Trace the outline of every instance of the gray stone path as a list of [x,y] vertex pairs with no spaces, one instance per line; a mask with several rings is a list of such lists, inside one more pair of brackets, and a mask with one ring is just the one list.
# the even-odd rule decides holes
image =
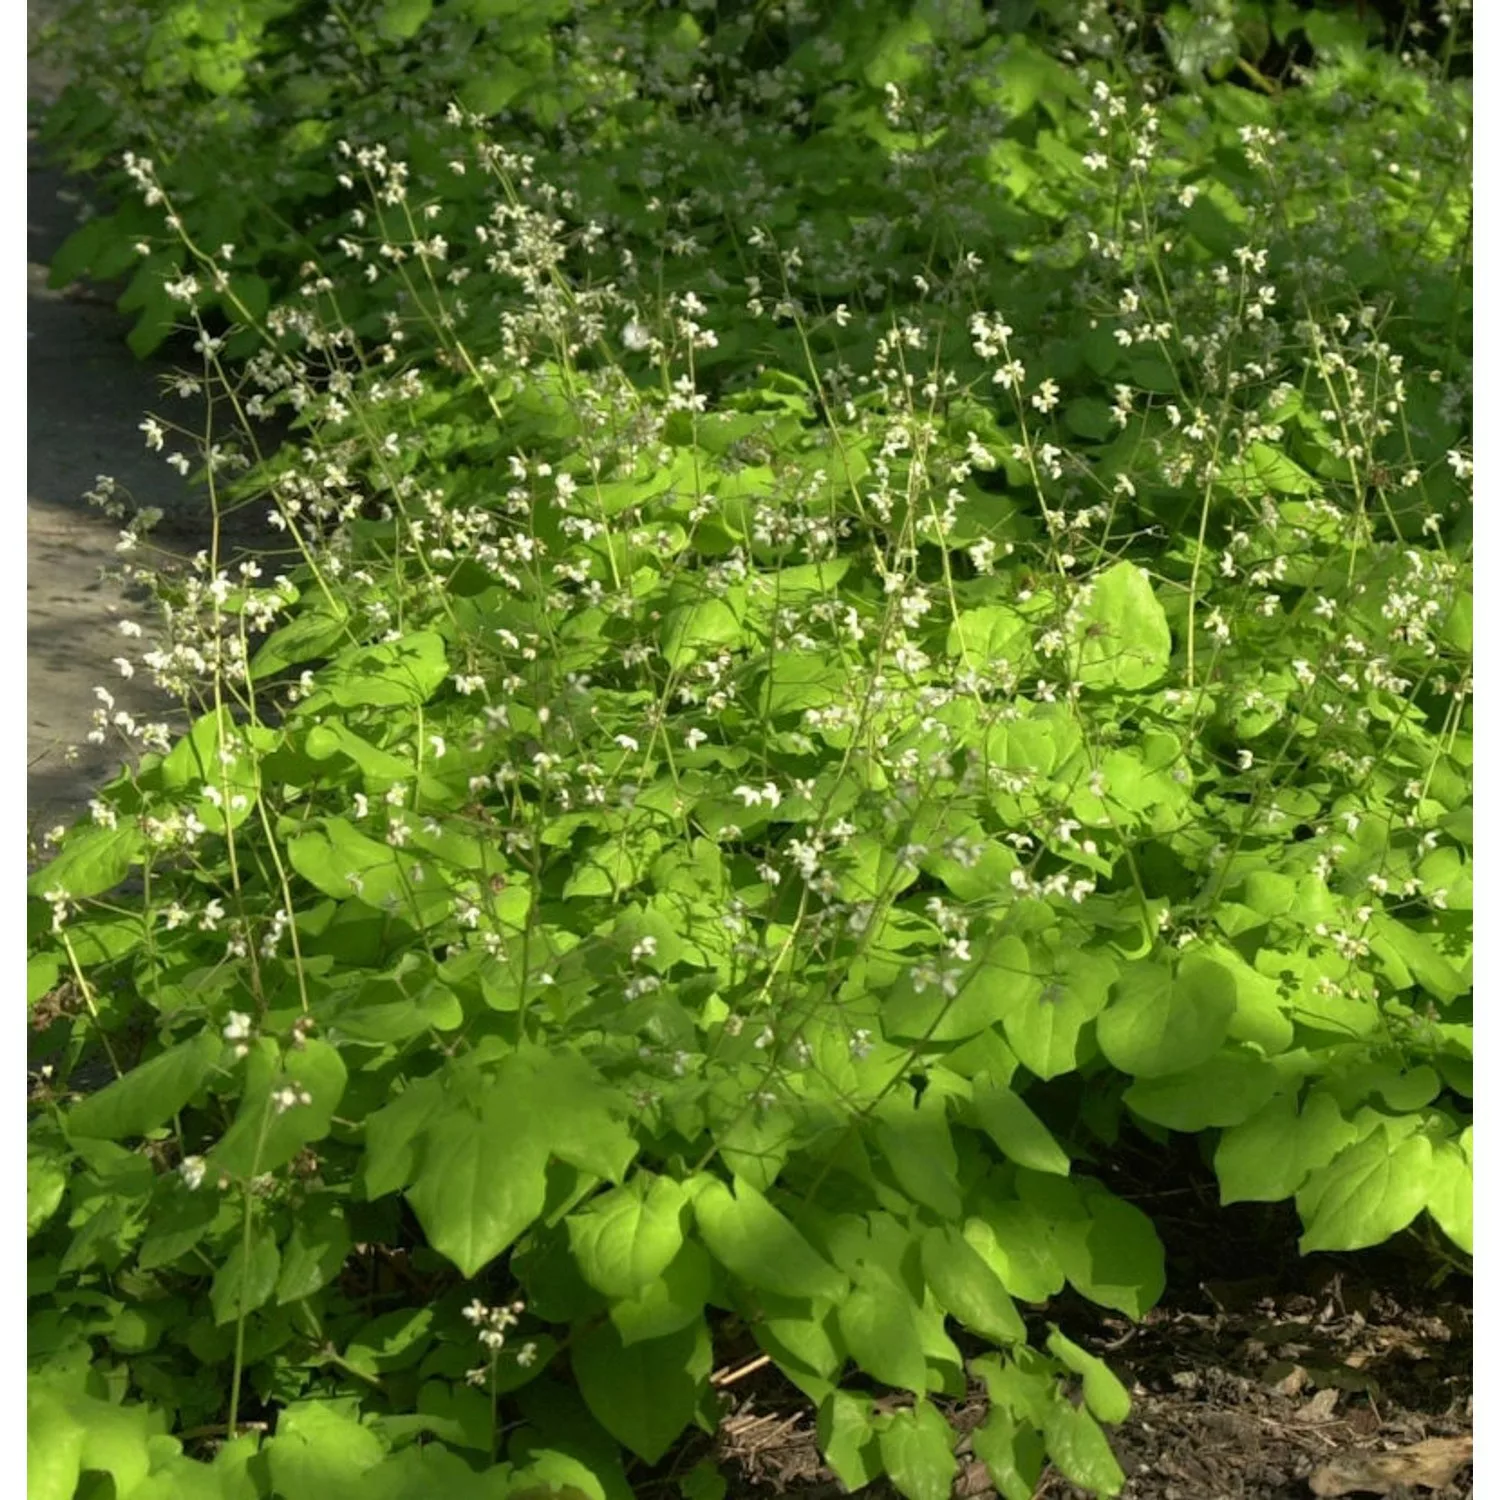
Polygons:
[[[34,835],[83,811],[93,790],[118,772],[125,749],[118,740],[100,747],[87,744],[97,684],[107,687],[121,707],[140,717],[178,722],[182,716],[139,673],[127,682],[110,660],[129,645],[117,628],[121,619],[150,616],[124,599],[117,585],[100,581],[101,569],[117,566],[119,527],[83,496],[106,473],[128,489],[136,504],[160,507],[165,518],[156,535],[173,552],[187,556],[208,543],[205,498],[146,448],[139,424],[149,409],[194,428],[199,420],[193,403],[162,391],[162,378],[176,367],[170,359],[136,360],[124,342],[130,320],[114,311],[112,289],[48,289],[46,272],[52,256],[77,223],[82,200],[78,188],[47,167],[34,138],[28,140],[28,251],[27,696],[28,821]],[[28,98],[44,101],[62,87],[58,71],[44,58],[32,58],[28,71]],[[61,8],[55,0],[29,0],[30,27]]]

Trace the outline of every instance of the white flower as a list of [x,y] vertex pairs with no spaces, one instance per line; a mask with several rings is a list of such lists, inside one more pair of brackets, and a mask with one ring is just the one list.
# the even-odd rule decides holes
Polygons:
[[183,1158],[179,1166],[179,1170],[184,1181],[189,1190],[195,1190],[202,1184],[206,1171],[206,1162],[201,1156],[191,1155]]
[[992,382],[1008,389],[1013,387],[1018,390],[1025,380],[1025,368],[1022,362],[1012,358],[997,369],[992,376]]
[[779,805],[782,794],[774,784],[768,782],[760,789],[745,784],[734,788],[733,795],[741,798],[746,807],[756,806],[765,800],[773,808]]
[[231,1010],[222,1032],[224,1039],[231,1041],[241,1041],[249,1038],[252,1033],[252,1019],[248,1014]]
[[651,335],[644,325],[637,320],[632,319],[627,322],[622,330],[621,339],[625,347],[632,352],[639,352],[648,348],[651,342]]

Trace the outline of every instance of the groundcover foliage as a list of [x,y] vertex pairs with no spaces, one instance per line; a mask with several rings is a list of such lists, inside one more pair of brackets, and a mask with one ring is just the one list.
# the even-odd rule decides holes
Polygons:
[[[529,1495],[724,1494],[704,1443],[738,1377],[763,1355],[809,1400],[826,1462],[851,1491],[883,1477],[911,1500],[946,1495],[960,1463],[947,1405],[979,1385],[990,1407],[967,1444],[1007,1500],[1030,1496],[1046,1464],[1100,1496],[1123,1486],[1106,1432],[1130,1413],[1119,1379],[1046,1317],[1062,1289],[1137,1319],[1164,1293],[1163,1251],[1149,1218],[1100,1180],[1121,1133],[1198,1136],[1228,1202],[1296,1200],[1304,1251],[1361,1249],[1417,1225],[1444,1255],[1473,1247],[1467,95],[1431,61],[1378,47],[1379,25],[1272,5],[649,6],[388,3],[348,7],[248,4],[107,8],[74,23],[98,104],[64,98],[49,129],[82,163],[121,151],[132,192],[58,275],[140,257],[138,348],[185,327],[202,367],[175,384],[211,398],[204,432],[150,415],[144,440],[200,479],[213,514],[266,503],[295,553],[235,564],[216,543],[183,570],[157,565],[145,514],[112,488],[128,570],[161,608],[123,626],[121,671],[148,671],[192,710],[183,736],[100,705],[94,734],[120,736],[136,757],[31,879],[28,993],[38,1049],[28,1147],[31,1491],[39,1497]],[[1315,63],[1268,79],[1257,28]],[[281,414],[293,441],[264,453],[262,417]]]

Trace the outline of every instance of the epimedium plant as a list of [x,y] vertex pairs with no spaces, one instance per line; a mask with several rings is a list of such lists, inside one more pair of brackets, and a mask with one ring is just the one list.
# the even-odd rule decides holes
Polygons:
[[[432,99],[448,97],[531,138],[543,177],[576,179],[633,253],[660,257],[659,186],[692,159],[703,181],[768,178],[761,198],[777,223],[777,187],[785,191],[786,226],[808,215],[809,244],[878,249],[864,275],[832,283],[852,288],[871,278],[897,291],[925,261],[928,245],[863,247],[859,225],[873,223],[887,207],[886,152],[918,143],[885,123],[869,90],[931,82],[924,49],[962,50],[963,72],[946,71],[940,132],[957,136],[955,109],[989,108],[970,128],[1003,137],[1012,202],[966,232],[1028,239],[1066,181],[1051,164],[1025,166],[1033,130],[1014,127],[1032,115],[1045,138],[1062,124],[1057,107],[1074,93],[1058,52],[1115,45],[1155,47],[1186,80],[1234,74],[1275,95],[1293,57],[1396,63],[1373,45],[1385,39],[1410,67],[1427,59],[1412,46],[1433,42],[1444,66],[1461,50],[1467,7],[1461,2],[1425,24],[1416,5],[1399,21],[1344,6],[1234,0],[1108,6],[1100,0],[1006,0],[1002,3],[768,7],[717,0],[636,14],[590,0],[356,0],[331,7],[302,0],[140,1],[78,8],[44,30],[42,44],[76,79],[40,121],[42,144],[71,171],[96,174],[115,204],[88,217],[52,261],[52,283],[128,278],[119,306],[136,318],[129,344],[144,356],[171,336],[179,311],[164,285],[190,267],[191,257],[133,190],[118,160],[127,147],[163,166],[206,247],[216,248],[227,286],[203,288],[200,310],[238,324],[230,355],[252,351],[259,336],[235,309],[263,313],[295,284],[308,255],[334,251],[346,232],[331,145],[338,137],[380,140],[417,176],[447,174],[433,136]],[[367,337],[392,309],[394,278],[345,289],[345,317]],[[714,103],[736,93],[753,110],[727,138]],[[473,223],[476,209],[449,179],[443,195],[454,220]],[[786,180],[788,133],[802,168],[815,176]],[[942,209],[942,178],[926,179],[927,206]],[[722,222],[722,204],[697,217]]]
[[[627,92],[590,125],[615,160],[492,129],[472,103],[424,125],[428,170],[376,139],[330,142],[341,244],[260,305],[164,163],[129,156],[151,243],[176,246],[159,293],[197,340],[211,423],[200,439],[150,416],[145,440],[200,472],[213,511],[266,502],[295,551],[281,573],[209,552],[183,574],[130,562],[166,607],[126,657],[192,706],[188,733],[133,722],[103,695],[96,728],[142,752],[31,880],[28,999],[52,1064],[35,1078],[28,1148],[32,1484],[38,1496],[351,1493],[724,1492],[684,1433],[712,1430],[739,1375],[766,1360],[815,1408],[820,1452],[851,1491],[883,1477],[912,1500],[948,1494],[960,1457],[946,1406],[980,1384],[989,1410],[966,1444],[1003,1496],[1030,1496],[1046,1464],[1101,1496],[1123,1485],[1106,1433],[1130,1413],[1121,1381],[1046,1315],[1061,1290],[1140,1318],[1164,1292],[1163,1251],[1148,1217],[1102,1180],[1121,1132],[1200,1137],[1228,1202],[1295,1200],[1306,1250],[1364,1248],[1424,1221],[1459,1254],[1472,1248],[1468,366],[1464,105],[1424,72],[1350,50],[1280,97],[1177,85],[1140,62],[1119,19],[1096,6],[1043,8],[1092,29],[1014,41],[998,101],[982,12],[965,10],[918,68],[900,37],[850,61],[866,32],[799,12],[801,66],[830,85],[810,106],[773,51],[653,150]],[[243,469],[224,432],[295,411],[296,441]],[[690,62],[661,94],[707,97]],[[745,186],[705,187],[740,149]],[[632,59],[674,33],[653,15]],[[1341,157],[1309,126],[1338,120]],[[994,141],[956,128],[994,113]]]

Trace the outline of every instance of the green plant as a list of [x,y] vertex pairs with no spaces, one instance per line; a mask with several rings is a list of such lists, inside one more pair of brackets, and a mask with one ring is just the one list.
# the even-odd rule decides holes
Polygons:
[[[1046,1462],[1097,1495],[1123,1483],[1104,1430],[1129,1415],[1120,1381],[1044,1316],[1062,1287],[1135,1318],[1163,1294],[1163,1253],[1149,1218],[1099,1179],[1120,1132],[1199,1134],[1228,1201],[1297,1200],[1306,1251],[1375,1245],[1426,1213],[1461,1250],[1471,1249],[1472,1049],[1469,545],[1466,108],[1462,92],[1379,51],[1341,53],[1282,95],[1177,82],[1127,46],[1107,7],[1049,4],[1025,33],[963,5],[862,15],[694,9],[610,20],[585,6],[541,30],[599,94],[591,114],[491,129],[471,105],[413,123],[423,154],[332,132],[340,262],[309,265],[274,299],[275,254],[256,248],[248,297],[167,160],[126,159],[170,263],[157,326],[192,330],[214,404],[201,441],[152,416],[146,441],[200,471],[212,510],[269,502],[297,557],[276,577],[212,550],[182,577],[132,563],[168,607],[137,661],[194,707],[185,737],[98,714],[140,754],[31,881],[29,998],[54,1064],[34,1085],[28,1171],[36,1494],[65,1496],[105,1470],[122,1498],[213,1484],[251,1494],[625,1492],[679,1475],[683,1433],[716,1424],[722,1361],[761,1352],[817,1409],[821,1451],[850,1490],[884,1474],[910,1500],[946,1495],[957,1463],[943,1403],[982,1381],[991,1409],[972,1446],[1005,1497],[1029,1497]],[[290,408],[299,441],[237,466],[224,429]],[[629,40],[617,74],[593,53],[597,23]]]

